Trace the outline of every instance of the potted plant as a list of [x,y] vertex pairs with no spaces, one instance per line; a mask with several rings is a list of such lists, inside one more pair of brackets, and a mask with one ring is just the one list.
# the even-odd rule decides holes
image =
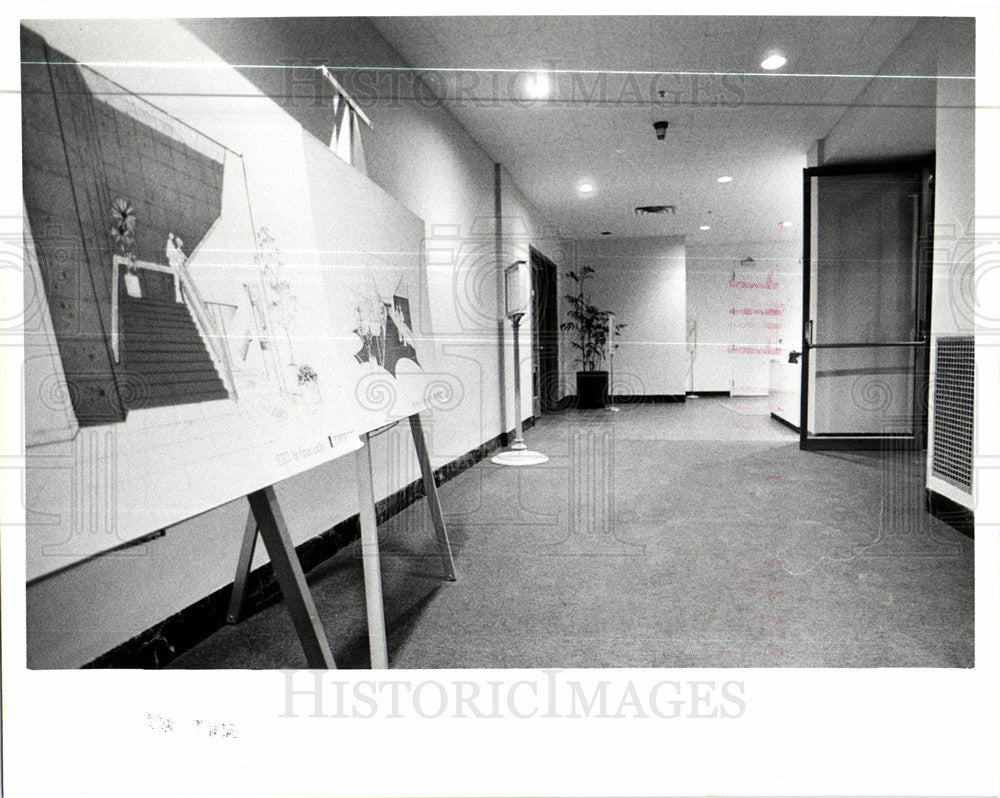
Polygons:
[[565,298],[569,304],[568,320],[559,326],[562,331],[576,333],[578,337],[571,342],[578,353],[576,360],[582,368],[576,373],[577,395],[577,407],[582,408],[600,408],[605,406],[608,395],[608,372],[601,368],[608,355],[609,347],[618,348],[613,340],[626,325],[622,323],[615,323],[609,331],[611,312],[594,306],[588,299],[586,282],[594,277],[595,269],[586,265],[579,271],[569,271],[564,275],[575,282],[577,289],[576,294],[567,294]]
[[123,275],[124,286],[129,297],[138,299],[142,298],[141,282],[135,271],[135,262],[136,258],[134,250],[136,222],[136,216],[133,208],[128,200],[123,198],[118,198],[113,202],[110,215],[112,222],[110,232],[113,239],[128,262],[127,268]]
[[318,403],[321,399],[318,382],[318,376],[314,369],[308,365],[302,365],[298,367],[297,375],[297,379],[299,386],[302,390],[303,396],[306,402],[311,403]]

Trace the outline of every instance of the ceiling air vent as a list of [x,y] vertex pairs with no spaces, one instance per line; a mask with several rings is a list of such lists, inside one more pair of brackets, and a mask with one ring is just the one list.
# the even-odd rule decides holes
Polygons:
[[644,216],[658,214],[663,214],[674,215],[676,208],[672,205],[651,205],[649,206],[637,206],[634,210],[635,215],[640,216]]

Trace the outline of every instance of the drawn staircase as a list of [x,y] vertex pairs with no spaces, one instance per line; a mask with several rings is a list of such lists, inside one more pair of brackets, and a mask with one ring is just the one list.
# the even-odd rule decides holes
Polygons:
[[128,410],[227,399],[228,395],[204,340],[185,303],[152,299],[122,298],[120,303],[122,387],[122,402]]

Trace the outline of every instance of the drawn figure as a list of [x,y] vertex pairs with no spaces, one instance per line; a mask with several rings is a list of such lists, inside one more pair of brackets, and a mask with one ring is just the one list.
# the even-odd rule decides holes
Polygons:
[[165,252],[168,264],[173,268],[180,269],[185,263],[188,257],[182,252],[183,241],[171,232],[169,232]]

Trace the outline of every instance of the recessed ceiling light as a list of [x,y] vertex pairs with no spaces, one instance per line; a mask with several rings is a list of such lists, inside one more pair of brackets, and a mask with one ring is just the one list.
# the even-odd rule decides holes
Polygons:
[[581,194],[587,194],[591,193],[595,190],[593,184],[589,182],[584,182],[579,185],[578,190]]
[[778,53],[773,53],[763,60],[760,65],[764,70],[774,70],[783,66],[787,63],[787,59],[782,55]]
[[538,72],[526,79],[525,86],[526,90],[530,97],[537,99],[543,99],[549,96],[549,77],[543,72]]
[[793,222],[789,221],[781,221],[780,223],[779,221],[779,226],[783,228],[790,228],[795,226]]
[[710,226],[706,224],[702,225],[701,225],[699,229],[703,231],[705,231],[710,230]]
[[733,177],[729,176],[722,176],[718,178],[717,177],[717,182],[722,183],[728,183],[733,181]]

